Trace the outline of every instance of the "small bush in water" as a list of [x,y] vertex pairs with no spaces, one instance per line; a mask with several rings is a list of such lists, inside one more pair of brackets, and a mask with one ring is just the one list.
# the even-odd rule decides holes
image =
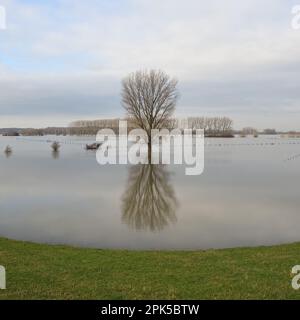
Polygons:
[[53,145],[52,143],[51,147],[54,152],[58,152],[60,147],[60,144],[57,142],[53,142]]
[[7,154],[13,153],[12,152],[12,148],[8,145],[7,147],[6,145],[5,152]]

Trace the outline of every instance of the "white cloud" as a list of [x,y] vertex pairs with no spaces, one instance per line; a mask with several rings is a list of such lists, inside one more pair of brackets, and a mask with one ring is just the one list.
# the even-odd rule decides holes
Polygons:
[[[0,111],[8,116],[18,117],[39,113],[40,109],[46,114],[69,115],[70,120],[79,115],[88,117],[100,114],[122,113],[118,100],[120,79],[129,72],[142,68],[160,68],[179,78],[182,98],[178,107],[178,113],[219,113],[231,115],[241,127],[249,118],[254,122],[248,125],[267,126],[266,115],[280,128],[300,129],[295,117],[300,114],[300,92],[298,83],[300,68],[300,33],[290,28],[292,1],[268,0],[229,0],[225,2],[214,0],[209,2],[196,0],[177,1],[139,0],[109,2],[105,1],[76,1],[62,0],[50,5],[47,0],[41,5],[27,5],[18,1],[7,1],[8,8],[16,14],[0,48],[7,55],[11,55],[9,62],[0,59],[0,93],[5,105],[0,102]],[[5,125],[0,118],[0,126]]]

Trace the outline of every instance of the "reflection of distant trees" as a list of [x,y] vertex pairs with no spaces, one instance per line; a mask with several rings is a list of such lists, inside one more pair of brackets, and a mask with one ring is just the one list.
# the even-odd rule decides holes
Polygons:
[[132,166],[129,170],[129,175],[127,188],[123,196],[122,207],[123,214],[122,219],[128,225],[137,230],[147,230],[156,231],[161,230],[170,223],[176,222],[176,217],[175,213],[177,202],[174,190],[170,182],[170,173],[161,165],[145,164],[147,165],[138,165]]

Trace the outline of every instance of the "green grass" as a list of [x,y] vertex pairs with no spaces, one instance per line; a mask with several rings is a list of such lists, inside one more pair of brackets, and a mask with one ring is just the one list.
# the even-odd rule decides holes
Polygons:
[[84,249],[62,246],[43,245],[9,240],[0,238],[0,265],[5,266],[7,275],[7,290],[0,290],[0,299],[300,299],[300,291],[293,290],[291,286],[291,268],[295,265],[300,263],[300,243],[269,247],[243,248],[219,250],[195,251],[133,251]]

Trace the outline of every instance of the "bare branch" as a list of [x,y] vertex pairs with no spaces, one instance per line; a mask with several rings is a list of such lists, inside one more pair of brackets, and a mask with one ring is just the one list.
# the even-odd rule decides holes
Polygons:
[[161,128],[166,125],[173,114],[179,96],[177,88],[177,79],[172,79],[162,71],[158,70],[151,70],[149,71],[138,71],[131,74],[122,81],[122,104],[126,111],[128,117],[132,119],[136,126],[145,130],[150,137],[151,134],[151,129]]

